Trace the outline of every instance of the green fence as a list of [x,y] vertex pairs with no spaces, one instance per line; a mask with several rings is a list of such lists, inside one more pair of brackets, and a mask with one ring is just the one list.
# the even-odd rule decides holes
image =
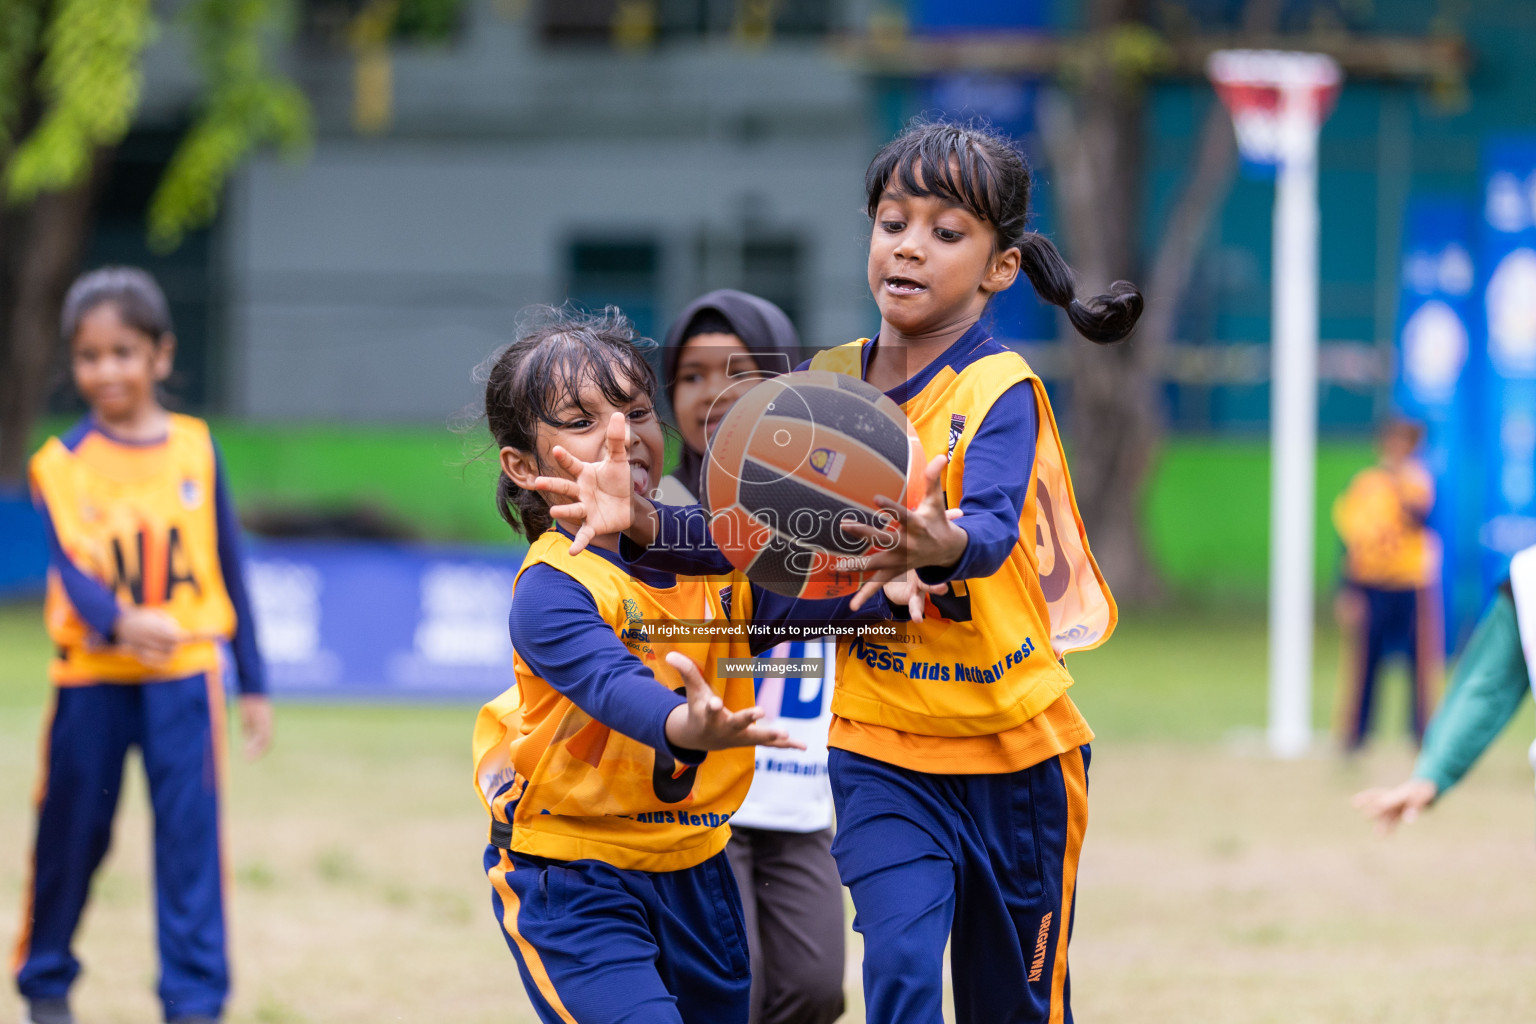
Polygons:
[[[1269,452],[1266,439],[1181,439],[1172,439],[1162,451],[1143,514],[1153,556],[1171,585],[1183,595],[1193,599],[1262,598],[1268,574]],[[1330,524],[1330,506],[1354,472],[1374,460],[1369,441],[1323,441],[1319,446],[1317,465],[1317,519],[1316,574],[1320,585],[1326,585],[1335,576],[1340,547]]]

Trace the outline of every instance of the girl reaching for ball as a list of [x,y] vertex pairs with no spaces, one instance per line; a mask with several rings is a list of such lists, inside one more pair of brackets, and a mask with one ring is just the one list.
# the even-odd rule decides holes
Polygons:
[[[1085,829],[1090,728],[1066,692],[1073,681],[1062,656],[1101,644],[1115,628],[1117,609],[1089,550],[1049,401],[1040,380],[1021,356],[994,341],[980,320],[990,300],[1024,274],[1044,300],[1064,308],[1077,331],[1098,344],[1118,341],[1131,331],[1143,308],[1140,292],[1124,281],[1086,302],[1075,298],[1072,272],[1048,239],[1027,229],[1032,175],[1016,143],[985,128],[932,121],[911,126],[876,155],[864,179],[872,233],[867,278],[882,317],[878,335],[817,354],[808,367],[845,373],[875,385],[902,406],[930,456],[924,500],[914,510],[883,502],[893,521],[861,599],[915,574],[918,596],[937,584],[925,616],[914,602],[909,640],[880,651],[858,639],[839,644],[829,764],[839,830],[832,850],[855,903],[855,928],[863,935],[866,1013],[871,1024],[940,1024],[943,946],[949,940],[958,1021],[1070,1021],[1067,953],[1078,859]],[[711,546],[699,513],[629,498],[633,564],[684,572],[712,571],[726,564]],[[876,529],[849,522],[846,531],[874,539]]]
[[[810,364],[866,379],[903,406],[930,456],[926,498],[915,511],[883,502],[895,522],[895,541],[873,556],[874,579],[859,596],[899,573],[914,571],[923,584],[949,583],[905,649],[904,670],[884,670],[856,641],[841,654],[830,766],[840,830],[834,850],[865,941],[865,992],[870,1022],[940,1022],[941,953],[949,937],[958,1021],[1070,1021],[1067,955],[1078,858],[1086,824],[1090,729],[1066,692],[1073,681],[1061,657],[1103,643],[1116,624],[1116,606],[1090,553],[1046,390],[1022,357],[993,341],[980,319],[989,301],[1024,273],[1042,298],[1065,309],[1077,332],[1100,344],[1126,337],[1142,311],[1141,294],[1124,281],[1085,303],[1075,299],[1071,271],[1048,239],[1027,229],[1031,172],[1017,144],[987,129],[928,122],[911,127],[877,154],[865,177],[867,209],[873,223],[867,277],[882,317],[877,338],[820,353]],[[871,535],[860,523],[848,532]]]
[[[497,492],[497,510],[532,546],[516,579],[509,621],[516,684],[481,710],[475,729],[476,776],[492,822],[484,862],[493,890],[493,906],[534,1007],[545,1024],[640,1022],[647,1024],[746,1024],[750,973],[740,900],[723,848],[753,772],[753,745],[798,746],[784,732],[759,725],[750,668],[737,677],[720,674],[723,660],[747,658],[782,640],[782,628],[798,620],[888,616],[882,598],[853,615],[849,601],[796,601],[765,592],[730,571],[686,578],[627,565],[618,555],[619,534],[561,524],[566,509],[545,496],[566,494],[566,466],[602,463],[602,486],[624,494],[650,492],[665,447],[652,402],[656,383],[627,322],[615,309],[598,316],[536,310],[518,340],[492,358],[485,377],[485,413],[502,469]],[[771,627],[748,640],[731,629],[749,622]],[[700,624],[694,633],[677,636],[673,619]]]

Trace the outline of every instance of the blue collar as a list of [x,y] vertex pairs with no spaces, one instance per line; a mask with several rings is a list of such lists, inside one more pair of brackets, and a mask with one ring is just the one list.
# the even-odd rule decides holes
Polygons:
[[114,434],[98,421],[92,412],[82,418],[67,432],[59,438],[68,450],[75,451],[83,440],[91,433],[98,433],[110,442],[127,447],[146,448],[162,445],[168,440],[169,434],[154,439],[140,440],[125,438]]
[[[985,356],[1007,351],[994,340],[987,329],[978,321],[917,374],[885,393],[899,405],[903,405],[924,390],[941,371],[947,367],[958,373],[972,363]],[[869,361],[879,340],[878,334],[861,348],[861,379],[867,379]]]

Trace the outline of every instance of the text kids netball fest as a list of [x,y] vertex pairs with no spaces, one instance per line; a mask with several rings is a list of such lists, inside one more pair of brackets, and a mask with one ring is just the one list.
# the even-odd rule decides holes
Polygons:
[[1063,1024],[1078,1020],[1439,1024],[1536,1021],[1536,746],[1528,697],[1536,682],[1536,16],[1522,0],[1445,4],[1166,0],[0,0],[0,914],[10,967],[0,1018],[34,1024]]

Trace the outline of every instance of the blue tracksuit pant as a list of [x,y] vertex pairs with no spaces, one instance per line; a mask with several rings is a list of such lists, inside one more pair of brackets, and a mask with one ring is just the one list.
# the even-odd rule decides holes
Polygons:
[[868,1024],[942,1024],[942,960],[949,940],[957,1024],[1052,1024],[1072,1021],[1067,958],[1078,855],[1086,826],[1088,747],[1083,746],[1024,770],[1009,774],[935,775],[908,770],[844,750],[830,750],[829,767],[839,826],[832,850],[856,909],[854,927],[864,937],[864,991]]
[[1433,711],[1441,666],[1439,612],[1434,593],[1426,589],[1393,590],[1349,584],[1359,600],[1360,625],[1357,636],[1345,638],[1354,648],[1348,652],[1344,693],[1340,694],[1342,737],[1346,750],[1360,750],[1370,730],[1380,674],[1385,661],[1395,653],[1405,656],[1409,675],[1409,729],[1416,742],[1422,742],[1428,720]]
[[31,883],[15,962],[18,988],[27,1000],[65,997],[81,968],[71,949],[93,875],[108,850],[127,750],[135,745],[141,750],[154,817],[155,906],[161,965],[159,992],[167,1019],[220,1015],[229,989],[219,815],[223,698],[217,678],[201,674],[186,678],[137,684],[106,683],[55,688],[55,707],[48,728]]
[[540,1021],[552,1024],[747,1024],[750,1005],[750,973],[748,947],[740,896],[725,852],[689,869],[666,872],[627,870],[594,860],[564,862],[524,856],[489,845],[483,863],[492,885],[492,906]]

